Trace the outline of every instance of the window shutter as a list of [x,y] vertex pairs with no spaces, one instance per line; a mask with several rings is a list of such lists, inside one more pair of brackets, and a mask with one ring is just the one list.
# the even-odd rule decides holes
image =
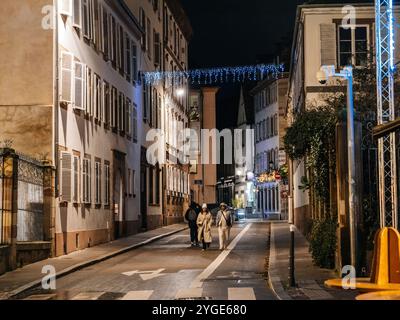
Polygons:
[[73,83],[73,55],[67,52],[62,52],[61,73],[61,101],[71,103],[72,101],[72,95],[73,89],[72,91]]
[[72,16],[72,0],[59,0],[59,6],[60,10],[59,10],[61,15],[70,16]]
[[154,63],[156,67],[159,67],[161,63],[161,47],[160,34],[158,33],[154,33]]
[[82,25],[82,7],[81,0],[74,0],[73,3],[73,26],[76,28],[81,29]]
[[72,199],[74,203],[78,203],[79,201],[79,157],[75,156],[74,155],[73,162],[73,195]]
[[85,66],[81,63],[77,62],[75,62],[75,74],[74,72],[75,77],[74,88],[75,88],[74,95],[74,108],[80,110],[85,110],[85,97],[84,92],[86,84],[85,82],[86,72]]
[[89,0],[82,0],[82,9],[83,35],[86,39],[90,39],[90,13]]
[[72,155],[66,152],[62,152],[61,165],[61,200],[65,202],[71,202],[72,200]]
[[320,24],[320,29],[321,51],[321,65],[332,65],[336,66],[336,25],[334,24]]

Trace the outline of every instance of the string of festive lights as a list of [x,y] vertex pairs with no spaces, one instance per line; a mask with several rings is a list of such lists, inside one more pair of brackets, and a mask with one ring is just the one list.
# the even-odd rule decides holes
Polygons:
[[165,81],[170,84],[178,86],[183,84],[185,81],[193,84],[207,84],[207,85],[219,83],[253,81],[262,80],[268,77],[277,78],[284,70],[284,65],[266,64],[259,64],[261,65],[249,66],[228,67],[205,69],[197,69],[185,71],[168,71],[146,72],[144,74],[144,80],[147,85],[157,85]]

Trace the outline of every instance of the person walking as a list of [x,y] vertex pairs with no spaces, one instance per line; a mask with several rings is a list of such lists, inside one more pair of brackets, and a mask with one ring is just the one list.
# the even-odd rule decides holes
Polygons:
[[190,235],[191,245],[192,247],[199,246],[198,242],[197,229],[197,218],[199,213],[196,209],[196,205],[193,201],[185,214],[185,218],[187,222],[188,220],[188,224],[190,231]]
[[203,204],[201,213],[199,214],[197,219],[198,235],[198,241],[203,243],[203,247],[202,251],[204,251],[208,249],[209,248],[212,241],[211,227],[212,225],[212,217],[211,213],[208,209],[207,205]]
[[229,211],[227,206],[224,202],[220,204],[220,209],[217,214],[216,222],[217,228],[218,226],[219,240],[220,250],[225,250],[230,237],[230,231],[233,224],[233,220],[231,212]]

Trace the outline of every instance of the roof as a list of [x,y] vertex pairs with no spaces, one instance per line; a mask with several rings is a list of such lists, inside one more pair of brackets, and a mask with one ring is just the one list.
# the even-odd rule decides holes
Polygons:
[[166,0],[166,3],[168,7],[171,11],[175,19],[179,26],[187,41],[190,41],[191,37],[192,37],[193,31],[190,21],[179,0]]

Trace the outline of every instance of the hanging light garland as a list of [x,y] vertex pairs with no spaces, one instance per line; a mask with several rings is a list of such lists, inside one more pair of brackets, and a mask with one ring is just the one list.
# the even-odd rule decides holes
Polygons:
[[263,80],[268,77],[277,78],[284,70],[284,65],[266,64],[259,64],[261,65],[251,66],[228,67],[205,69],[199,69],[184,71],[169,71],[147,72],[144,73],[144,80],[147,85],[157,85],[165,81],[173,85],[179,85],[187,81],[192,84],[200,84],[211,85],[217,83],[238,82]]

